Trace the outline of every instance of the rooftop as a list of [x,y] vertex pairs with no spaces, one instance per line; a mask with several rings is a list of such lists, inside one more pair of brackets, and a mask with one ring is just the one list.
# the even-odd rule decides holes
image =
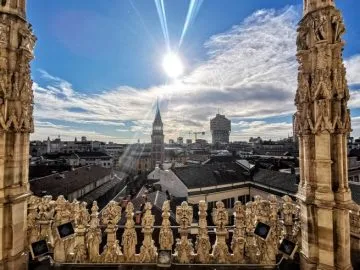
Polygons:
[[54,197],[61,195],[67,195],[80,189],[84,187],[93,182],[110,175],[112,170],[98,166],[85,166],[70,171],[66,171],[61,173],[56,173],[45,177],[39,178],[34,179],[30,181],[30,188],[34,195],[40,196],[44,195],[43,192],[45,190],[47,195],[51,195]]

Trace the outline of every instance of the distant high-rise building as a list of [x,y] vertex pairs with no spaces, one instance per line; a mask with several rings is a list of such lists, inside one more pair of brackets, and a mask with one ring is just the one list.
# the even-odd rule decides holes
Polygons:
[[164,161],[164,140],[163,129],[163,125],[158,104],[157,105],[157,109],[155,119],[153,123],[153,128],[151,137],[152,141],[152,153],[151,151],[152,162],[153,168],[157,164],[162,164]]
[[213,144],[220,143],[229,143],[229,137],[231,130],[231,121],[224,116],[226,115],[223,115],[217,114],[216,117],[210,120],[210,128],[212,135],[212,142]]
[[174,144],[174,140],[173,139],[169,139],[169,144]]
[[178,137],[177,139],[177,143],[181,145],[183,144],[183,137]]

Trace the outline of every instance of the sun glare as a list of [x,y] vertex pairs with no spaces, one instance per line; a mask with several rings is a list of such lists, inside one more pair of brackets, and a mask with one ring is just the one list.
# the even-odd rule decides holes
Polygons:
[[181,60],[178,55],[175,54],[171,52],[166,55],[165,56],[163,60],[163,68],[166,74],[170,77],[175,79],[182,75],[184,71],[184,68]]

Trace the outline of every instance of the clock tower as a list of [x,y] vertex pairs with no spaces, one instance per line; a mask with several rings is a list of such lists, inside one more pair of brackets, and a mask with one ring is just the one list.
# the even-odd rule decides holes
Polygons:
[[152,141],[152,155],[151,153],[152,160],[152,164],[153,168],[158,164],[162,164],[164,161],[164,143],[163,126],[159,106],[157,102],[157,107],[155,119],[153,123],[153,128],[151,137]]

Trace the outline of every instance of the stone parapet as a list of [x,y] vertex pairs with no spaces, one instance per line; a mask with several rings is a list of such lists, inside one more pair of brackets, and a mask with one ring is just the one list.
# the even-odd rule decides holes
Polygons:
[[[55,201],[49,196],[40,197],[31,196],[28,205],[28,235],[27,239],[29,244],[40,240],[45,239],[51,248],[55,262],[59,264],[66,263],[89,263],[94,264],[123,263],[128,264],[157,263],[159,250],[168,250],[172,255],[172,261],[177,264],[244,264],[275,265],[281,240],[285,238],[300,245],[300,216],[299,206],[287,196],[278,201],[275,196],[270,196],[268,201],[257,196],[254,201],[244,205],[236,201],[233,211],[227,211],[222,202],[218,202],[211,215],[215,226],[208,226],[207,211],[207,204],[204,200],[200,202],[197,223],[193,224],[193,206],[185,202],[176,208],[176,221],[179,226],[170,226],[169,217],[170,205],[168,200],[164,202],[161,226],[155,226],[152,211],[152,206],[149,202],[145,205],[140,226],[134,224],[134,208],[131,202],[127,204],[126,209],[122,209],[119,203],[112,201],[107,205],[99,216],[97,204],[95,201],[89,213],[85,204],[77,201],[69,202],[61,196]],[[62,240],[57,231],[57,226],[72,222],[74,229],[74,234]],[[258,221],[268,225],[271,230],[265,241],[254,232]],[[118,225],[123,213],[124,226]],[[103,240],[107,242],[101,250],[100,245]],[[230,222],[230,215],[234,215],[234,222]],[[158,237],[154,237],[154,230],[158,231]]]

